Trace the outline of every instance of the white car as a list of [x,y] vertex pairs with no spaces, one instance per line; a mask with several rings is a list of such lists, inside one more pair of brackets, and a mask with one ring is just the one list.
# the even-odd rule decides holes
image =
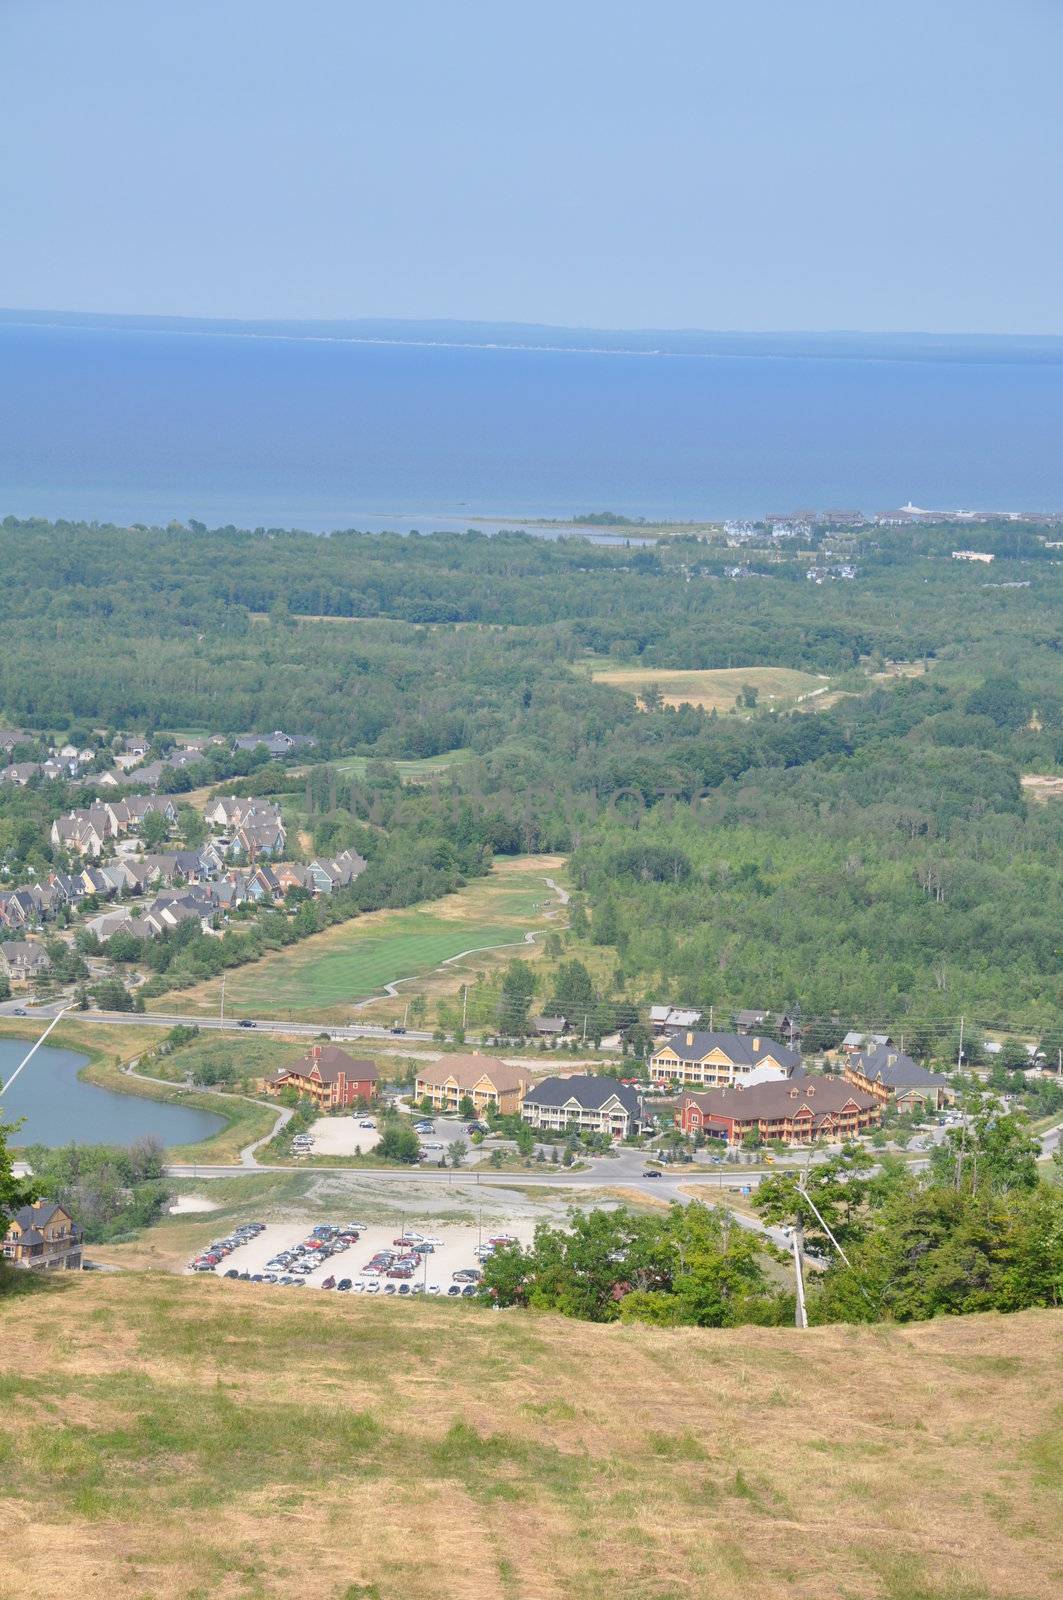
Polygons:
[[432,1283],[427,1285],[427,1294],[439,1294],[441,1290],[439,1283]]
[[359,1127],[363,1129],[375,1129],[376,1125],[374,1119],[364,1119],[359,1122]]
[[366,1285],[365,1292],[369,1294],[378,1294],[381,1290],[381,1284],[377,1281],[372,1281]]
[[443,1143],[438,1141],[428,1142],[422,1142],[421,1149],[424,1151],[429,1152],[442,1151],[444,1147]]
[[422,1242],[427,1242],[421,1234],[415,1230],[406,1227],[402,1232],[401,1237],[405,1240],[415,1243]]
[[419,1242],[431,1245],[434,1248],[441,1248],[445,1242],[441,1238],[433,1236],[423,1236]]

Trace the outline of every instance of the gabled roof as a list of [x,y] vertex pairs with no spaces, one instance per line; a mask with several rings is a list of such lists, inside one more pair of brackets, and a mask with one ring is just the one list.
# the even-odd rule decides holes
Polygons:
[[913,1088],[936,1088],[947,1087],[948,1081],[944,1076],[928,1072],[907,1055],[894,1048],[880,1046],[871,1051],[858,1053],[851,1058],[851,1066],[870,1081],[881,1083],[883,1087],[894,1090]]
[[861,1110],[871,1110],[877,1105],[872,1095],[836,1078],[806,1076],[795,1082],[788,1080],[760,1084],[747,1088],[736,1085],[683,1095],[680,1104],[695,1103],[707,1115],[734,1117],[742,1121],[771,1120],[795,1116],[805,1109],[817,1119],[828,1114],[838,1112],[851,1103]]
[[342,1072],[348,1082],[376,1082],[381,1074],[373,1060],[353,1057],[335,1045],[314,1044],[304,1057],[290,1066],[277,1072],[273,1082],[283,1082],[288,1076],[307,1077],[316,1071],[323,1083],[335,1083]]
[[782,1066],[791,1069],[800,1066],[800,1055],[773,1039],[765,1036],[715,1032],[692,1032],[680,1030],[669,1035],[653,1054],[657,1055],[670,1048],[683,1062],[699,1062],[715,1050],[721,1051],[734,1065],[758,1066],[770,1056]]
[[459,1089],[473,1089],[486,1075],[498,1092],[518,1090],[528,1082],[529,1074],[497,1058],[469,1053],[443,1056],[438,1062],[426,1064],[418,1071],[418,1078],[422,1081],[439,1084],[453,1081]]
[[545,1079],[526,1092],[524,1102],[525,1106],[563,1107],[572,1101],[583,1110],[600,1110],[612,1099],[618,1100],[631,1117],[640,1116],[639,1096],[633,1088],[610,1077],[590,1075],[575,1075],[571,1077],[553,1077]]

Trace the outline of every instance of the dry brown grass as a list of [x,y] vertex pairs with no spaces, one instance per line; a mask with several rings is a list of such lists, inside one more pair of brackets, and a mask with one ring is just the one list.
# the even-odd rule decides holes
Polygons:
[[1036,803],[1045,804],[1051,799],[1063,799],[1063,777],[1048,775],[1024,774],[1020,780],[1028,799]]
[[733,710],[741,690],[747,685],[756,686],[761,704],[791,705],[809,695],[821,695],[827,684],[826,678],[783,667],[760,667],[686,670],[619,667],[592,670],[593,679],[639,696],[645,687],[652,685],[659,690],[664,704],[671,706],[686,704],[720,712]]
[[385,1305],[224,1283],[133,1276],[74,1280],[0,1304],[5,1543],[0,1595],[39,1600],[74,1593],[82,1600],[297,1597],[301,1600],[518,1600],[686,1600],[1051,1600],[1063,1586],[1058,1524],[1060,1319],[1053,1313],[948,1320],[912,1328],[704,1331],[607,1327],[443,1303]]

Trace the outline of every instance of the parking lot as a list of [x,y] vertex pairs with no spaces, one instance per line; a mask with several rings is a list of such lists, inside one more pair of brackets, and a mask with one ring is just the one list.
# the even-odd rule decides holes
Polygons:
[[330,1289],[349,1279],[349,1293],[403,1298],[427,1293],[456,1299],[454,1274],[468,1273],[483,1266],[477,1252],[491,1249],[490,1241],[507,1235],[529,1243],[533,1229],[532,1221],[516,1222],[506,1227],[443,1223],[435,1227],[422,1220],[401,1226],[377,1223],[361,1228],[356,1226],[362,1219],[354,1215],[339,1217],[335,1222],[311,1225],[306,1222],[247,1225],[235,1235],[226,1235],[224,1252],[206,1249],[187,1266],[187,1272],[209,1270],[221,1278],[235,1273],[243,1280],[278,1284],[284,1277],[292,1281],[281,1285],[290,1289],[304,1285],[321,1290],[331,1278]]

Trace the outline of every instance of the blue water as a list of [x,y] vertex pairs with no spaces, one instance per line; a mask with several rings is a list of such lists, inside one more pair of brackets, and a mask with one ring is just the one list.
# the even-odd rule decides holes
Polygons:
[[804,506],[886,509],[909,501],[936,508],[1063,509],[1063,363],[1020,359],[819,359],[801,355],[642,355],[494,348],[450,348],[140,331],[0,325],[0,513],[159,522],[175,518],[253,526],[463,527],[471,517],[566,516],[600,508],[649,517],[752,516]]
[[[112,1091],[78,1079],[78,1070],[87,1064],[87,1056],[45,1045],[38,1051],[9,1090],[0,1095],[0,1120],[10,1123],[26,1118],[21,1127],[10,1137],[9,1144],[22,1146],[37,1143],[55,1147],[73,1142],[126,1145],[143,1136],[154,1135],[167,1146],[194,1143],[207,1138],[224,1126],[224,1119],[212,1113]],[[0,1040],[0,1085],[12,1076],[30,1047],[31,1040]]]

